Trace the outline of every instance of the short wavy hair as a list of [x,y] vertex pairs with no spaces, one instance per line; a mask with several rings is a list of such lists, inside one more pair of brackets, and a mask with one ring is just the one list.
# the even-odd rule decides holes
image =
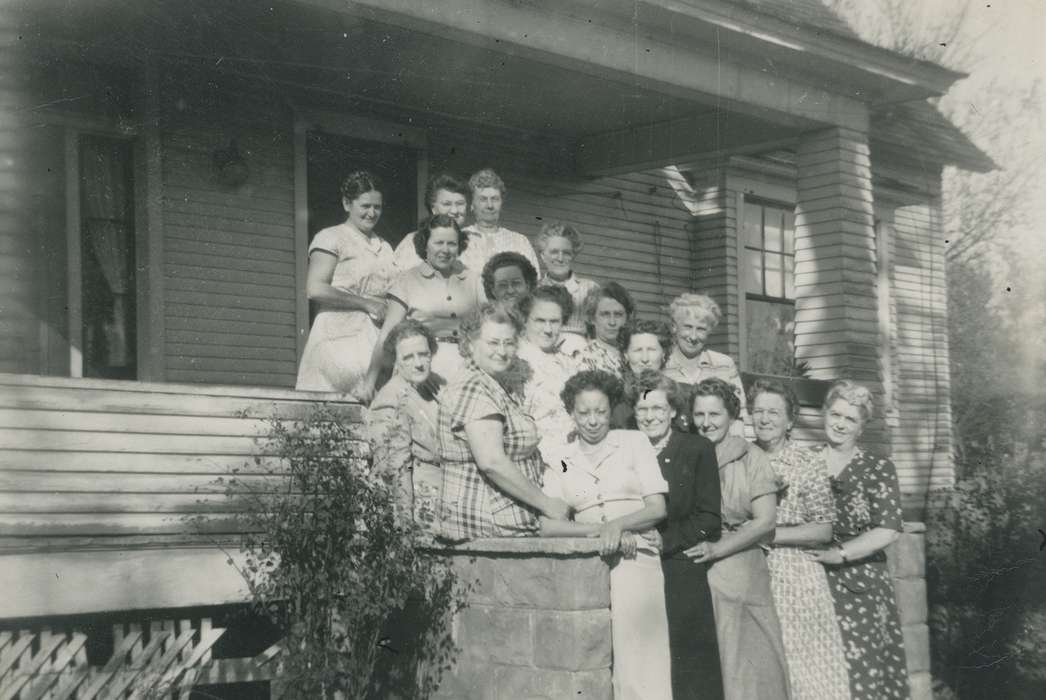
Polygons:
[[827,411],[831,405],[838,399],[842,399],[850,404],[858,407],[863,423],[867,423],[875,414],[875,402],[871,391],[864,385],[848,379],[835,380],[829,388],[823,404],[823,410]]
[[741,402],[733,385],[719,378],[709,378],[701,381],[692,389],[689,405],[689,413],[693,413],[695,403],[698,397],[716,397],[720,398],[730,418],[734,421],[740,416]]
[[521,319],[525,323],[528,319],[535,303],[539,301],[549,302],[558,305],[561,310],[564,323],[573,313],[574,308],[572,298],[563,286],[556,285],[543,285],[536,288],[529,294],[518,300],[516,307]]
[[503,197],[506,195],[507,191],[506,185],[500,176],[491,168],[484,168],[474,173],[468,180],[468,186],[474,196],[479,189],[490,188],[498,189]]
[[625,388],[624,397],[633,408],[648,391],[664,391],[669,403],[679,414],[685,414],[689,392],[681,385],[660,371],[647,369],[642,371],[639,375],[631,375],[625,382]]
[[462,320],[460,328],[461,334],[459,338],[459,353],[466,358],[471,358],[471,343],[478,339],[482,328],[485,323],[491,323],[511,325],[517,339],[523,330],[523,326],[516,314],[507,309],[501,304],[487,302],[479,306]]
[[798,415],[799,403],[796,395],[790,386],[780,380],[765,378],[759,378],[752,384],[747,393],[748,407],[749,413],[752,413],[754,404],[759,395],[766,393],[781,396],[786,405],[787,416],[790,421],[795,421]]
[[587,333],[590,338],[594,336],[594,327],[593,322],[598,305],[601,299],[608,298],[618,302],[626,309],[626,320],[630,320],[635,310],[635,304],[630,294],[621,284],[611,281],[593,288],[587,295],[582,304],[582,313]]
[[496,254],[487,261],[482,270],[482,280],[483,288],[488,300],[494,300],[494,273],[501,268],[514,266],[519,268],[529,289],[529,293],[534,291],[537,285],[538,274],[532,263],[522,254],[510,251],[505,251]]
[[667,324],[659,320],[633,319],[626,324],[620,332],[618,346],[623,354],[627,353],[631,339],[634,335],[649,334],[656,336],[663,353],[661,368],[667,363],[673,344],[673,333]]
[[424,337],[431,353],[435,354],[438,348],[438,343],[434,334],[428,327],[415,319],[407,318],[393,326],[383,345],[383,350],[388,357],[396,358],[396,349],[400,341],[414,337]]
[[572,413],[574,409],[576,397],[583,391],[596,390],[606,395],[611,407],[619,403],[623,394],[623,386],[621,381],[611,373],[601,370],[585,370],[573,375],[568,379],[560,393],[560,397],[567,412]]
[[431,235],[432,230],[438,228],[453,228],[458,237],[458,252],[459,256],[465,251],[469,243],[469,236],[463,232],[454,218],[446,214],[434,214],[421,221],[412,241],[415,251],[421,260],[427,261],[427,248]]
[[376,191],[383,194],[384,186],[382,181],[377,175],[365,170],[359,170],[351,173],[344,178],[340,185],[340,191],[342,198],[351,202],[370,191]]
[[699,314],[711,319],[713,330],[720,322],[723,315],[719,306],[708,294],[684,293],[674,298],[666,309],[669,316],[675,322],[676,315],[682,313],[689,314]]
[[571,243],[575,257],[580,253],[583,243],[580,233],[573,225],[558,221],[553,220],[543,224],[535,240],[535,246],[538,252],[543,252],[547,244],[550,239],[560,237],[568,239]]
[[448,173],[439,173],[430,178],[426,186],[425,195],[425,200],[427,208],[431,212],[436,201],[437,195],[439,190],[443,190],[463,195],[468,202],[470,193],[465,184],[458,178]]

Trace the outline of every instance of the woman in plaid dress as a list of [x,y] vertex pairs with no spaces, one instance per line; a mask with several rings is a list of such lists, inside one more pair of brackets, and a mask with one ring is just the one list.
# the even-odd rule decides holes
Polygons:
[[538,452],[539,432],[530,416],[525,412],[518,378],[511,376],[521,330],[520,322],[500,306],[486,303],[462,323],[462,353],[467,360],[463,371],[442,393],[438,419],[438,437],[443,476],[442,486],[441,535],[446,539],[458,541],[484,537],[537,535],[539,515],[566,520],[570,508],[560,499],[547,496],[541,490],[543,463]]

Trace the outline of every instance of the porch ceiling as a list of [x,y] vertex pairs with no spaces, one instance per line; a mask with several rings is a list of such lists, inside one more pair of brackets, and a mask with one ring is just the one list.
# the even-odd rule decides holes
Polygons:
[[265,82],[324,92],[384,115],[401,114],[422,125],[427,113],[495,126],[549,133],[578,141],[579,167],[586,172],[606,172],[663,162],[671,156],[691,157],[719,149],[743,148],[789,137],[798,132],[799,122],[782,123],[758,111],[732,113],[696,92],[682,94],[639,76],[604,75],[545,61],[495,39],[485,46],[306,2],[243,3],[232,0],[148,0],[135,4],[114,0],[72,5],[60,0],[37,0],[29,32],[46,45],[70,47],[81,55],[122,56],[130,61],[150,54],[211,67],[219,71],[252,77]]

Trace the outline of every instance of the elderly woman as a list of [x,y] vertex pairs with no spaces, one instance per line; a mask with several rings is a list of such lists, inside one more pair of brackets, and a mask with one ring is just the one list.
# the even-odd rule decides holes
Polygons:
[[563,351],[569,355],[575,355],[585,346],[585,325],[582,313],[582,308],[586,295],[598,286],[594,280],[578,276],[574,273],[573,264],[582,247],[582,240],[579,232],[574,226],[557,221],[549,221],[542,226],[536,240],[536,246],[545,271],[539,282],[541,286],[559,286],[564,288],[571,296],[575,310],[563,326]]
[[[440,173],[430,178],[426,186],[425,201],[430,215],[442,214],[451,217],[459,227],[464,226],[468,207],[468,191],[465,184],[457,178],[447,173]],[[410,232],[397,245],[395,252],[396,263],[400,270],[408,270],[425,260],[424,247],[420,252],[413,241],[418,232]],[[481,250],[474,250],[482,245],[474,247],[472,255],[477,257],[462,260],[462,264],[475,271],[479,271],[486,260]],[[458,253],[464,253],[467,247],[462,245]]]
[[[740,403],[744,400],[745,390],[734,360],[727,355],[712,350],[706,347],[707,338],[720,322],[722,315],[719,305],[706,294],[683,293],[672,300],[667,310],[672,322],[672,329],[675,339],[675,345],[665,366],[665,373],[678,382],[690,385],[695,385],[706,378],[720,378],[732,385]],[[747,417],[745,407],[742,403],[739,421],[731,426],[731,434],[742,438]]]
[[495,254],[503,252],[514,252],[525,257],[536,271],[539,264],[532,245],[525,235],[515,232],[501,226],[501,213],[507,191],[504,181],[491,169],[487,168],[478,171],[469,178],[468,184],[472,198],[471,208],[474,218],[474,223],[466,228],[474,245],[474,252],[470,254],[468,260],[463,260],[467,266],[479,269]]
[[614,697],[618,700],[668,700],[672,699],[668,631],[659,547],[661,541],[654,527],[665,518],[668,485],[661,475],[655,451],[646,437],[637,431],[610,430],[610,406],[621,398],[621,382],[611,374],[599,370],[579,372],[568,380],[561,395],[574,424],[578,438],[564,447],[545,476],[545,492],[553,498],[565,500],[575,511],[575,521],[543,518],[540,527],[544,536],[598,536],[602,554],[609,558],[611,569],[611,606]]
[[584,369],[603,370],[622,379],[624,371],[624,361],[619,345],[619,336],[622,329],[632,317],[635,309],[635,303],[625,288],[616,282],[609,282],[604,285],[596,287],[586,296],[583,309],[589,341],[585,347],[578,355],[579,366]]
[[674,429],[673,420],[686,409],[686,395],[678,384],[658,371],[647,369],[635,375],[628,392],[639,429],[647,436],[657,453],[662,474],[668,483],[667,519],[658,526],[662,539],[661,553],[670,641],[673,695],[677,698],[699,697],[705,700],[723,697],[719,654],[714,615],[707,574],[708,564],[692,561],[683,552],[700,543],[718,539],[720,535],[720,487],[715,449],[710,441],[700,436]]
[[866,387],[848,380],[840,380],[831,385],[824,402],[824,421],[827,445],[822,451],[832,483],[836,514],[833,546],[820,552],[816,558],[825,566],[839,621],[848,665],[851,696],[858,699],[910,698],[905,653],[894,588],[887,566],[885,548],[896,540],[902,528],[902,508],[896,468],[889,459],[870,455],[858,446],[858,441],[874,410],[872,395]]
[[796,419],[798,403],[792,390],[780,381],[759,379],[750,389],[750,409],[757,445],[767,453],[776,474],[785,486],[779,497],[774,543],[768,557],[774,603],[781,624],[793,695],[796,700],[831,700],[850,697],[841,634],[824,568],[810,557],[806,548],[821,546],[831,541],[835,510],[825,463],[821,456],[792,444],[789,436]]
[[730,426],[740,413],[740,401],[733,386],[719,378],[704,379],[694,388],[691,409],[694,430],[714,443],[719,470],[723,535],[719,541],[699,543],[684,552],[696,562],[710,563],[709,580],[715,613],[725,697],[729,700],[778,700],[790,697],[787,665],[779,621],[774,608],[764,545],[772,538],[775,525],[778,485],[767,455],[759,448],[738,437],[729,435]]
[[563,287],[538,287],[532,294],[522,298],[516,307],[524,324],[524,336],[516,356],[525,362],[524,406],[537,425],[541,436],[539,447],[548,464],[550,451],[564,444],[573,426],[559,396],[567,381],[577,370],[574,360],[561,351],[560,331],[564,322],[571,315],[573,304],[570,296]]
[[492,256],[482,268],[482,288],[487,300],[500,303],[510,308],[522,298],[533,291],[537,284],[537,271],[524,255],[513,252],[501,252]]
[[424,324],[408,318],[395,325],[385,340],[386,351],[395,358],[395,368],[391,378],[374,398],[367,413],[368,436],[375,464],[399,476],[401,500],[407,512],[434,534],[436,530],[442,475],[438,465],[438,447],[436,433],[438,406],[436,392],[445,382],[431,371],[432,359],[437,350],[437,339]]
[[500,381],[514,362],[521,329],[518,319],[499,305],[484,304],[463,322],[461,351],[466,360],[465,370],[442,392],[438,417],[438,436],[443,473],[442,490],[442,536],[452,540],[537,534],[539,514],[553,519],[566,519],[570,510],[562,499],[548,496],[541,489],[542,462],[537,449],[539,437],[536,425],[523,409],[521,397]]
[[[624,378],[626,387],[630,386],[636,377],[644,371],[660,371],[664,368],[672,342],[671,332],[666,324],[660,321],[641,319],[634,319],[624,326],[619,335],[619,345],[625,361]],[[633,402],[627,398],[613,408],[612,424],[615,428],[636,429],[633,408]],[[685,427],[687,423],[684,417],[680,423]]]
[[341,186],[342,203],[348,217],[343,224],[318,231],[310,245],[306,284],[308,297],[318,309],[300,364],[296,384],[298,390],[345,392],[358,399],[369,399],[372,389],[368,384],[368,363],[379,336],[378,330],[386,314],[385,294],[397,270],[392,249],[376,232],[375,227],[381,217],[383,198],[381,180],[366,171],[357,171],[346,177]]
[[388,291],[389,306],[377,345],[373,348],[368,376],[369,386],[375,386],[384,360],[384,342],[396,325],[405,318],[417,320],[426,326],[437,339],[438,348],[432,360],[433,370],[448,380],[454,378],[464,364],[458,349],[461,320],[479,306],[474,276],[458,259],[461,250],[468,247],[468,240],[450,215],[437,214],[423,221],[413,241],[417,253],[423,257],[423,262],[397,276]]

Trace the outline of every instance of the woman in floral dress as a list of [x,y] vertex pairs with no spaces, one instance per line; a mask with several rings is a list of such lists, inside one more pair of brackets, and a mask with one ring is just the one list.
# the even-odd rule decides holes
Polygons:
[[624,358],[619,348],[620,332],[632,317],[635,309],[634,301],[623,286],[615,282],[610,282],[592,290],[585,299],[583,310],[589,342],[578,354],[578,362],[581,369],[607,371],[622,380],[624,371]]
[[386,311],[385,295],[396,272],[393,250],[375,231],[382,209],[382,186],[377,177],[365,171],[351,173],[342,183],[341,190],[347,218],[345,223],[319,231],[310,243],[306,293],[319,310],[309,334],[299,368],[296,384],[298,390],[338,392],[348,393],[358,400],[370,400],[372,389],[367,383],[368,367]]
[[899,535],[902,525],[900,491],[895,467],[889,459],[873,456],[857,446],[857,442],[872,413],[873,403],[870,390],[846,379],[833,384],[824,401],[824,415],[827,444],[823,451],[832,485],[837,515],[834,533],[834,546],[819,553],[816,559],[825,565],[839,621],[849,673],[851,696],[858,700],[909,698],[910,694],[903,639],[893,584],[887,568],[885,550]]
[[775,540],[767,558],[775,607],[781,624],[792,692],[794,700],[844,700],[849,697],[849,685],[839,626],[824,567],[810,557],[806,548],[825,545],[831,541],[835,509],[825,463],[821,457],[792,443],[789,434],[796,418],[798,403],[792,391],[780,381],[759,379],[750,390],[750,410],[757,443],[769,456],[776,475],[785,484],[778,501]]

